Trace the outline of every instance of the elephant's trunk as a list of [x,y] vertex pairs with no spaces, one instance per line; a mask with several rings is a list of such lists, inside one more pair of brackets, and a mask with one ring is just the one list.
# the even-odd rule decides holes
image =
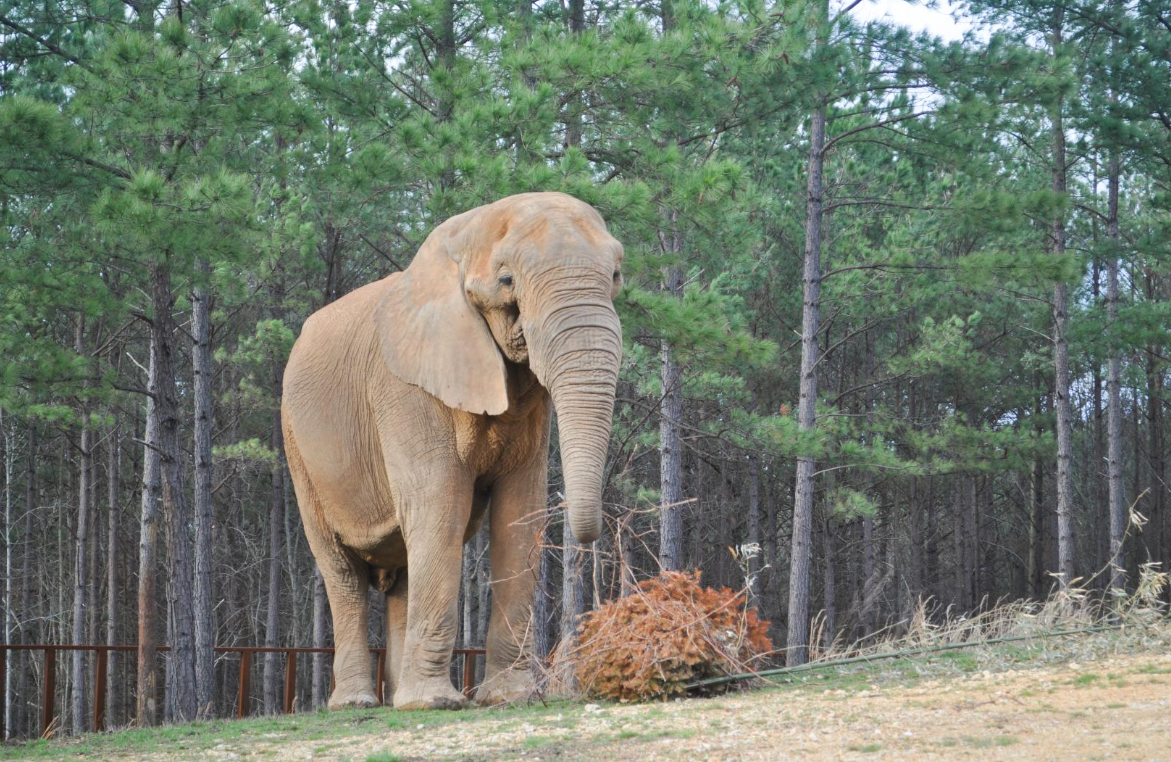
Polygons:
[[575,538],[582,543],[592,543],[601,534],[603,474],[611,427],[616,384],[621,357],[621,331],[617,316],[607,294],[599,294],[585,300],[580,293],[574,303],[557,305],[529,323],[531,330],[526,330],[530,349],[530,366],[541,382],[550,392],[557,415],[569,524]]

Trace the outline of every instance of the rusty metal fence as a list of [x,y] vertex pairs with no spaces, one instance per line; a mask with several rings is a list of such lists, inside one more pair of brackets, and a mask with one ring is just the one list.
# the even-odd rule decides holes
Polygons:
[[[6,683],[7,651],[43,651],[43,668],[41,714],[41,737],[50,736],[55,727],[56,656],[59,651],[96,651],[93,708],[93,731],[106,730],[106,688],[108,657],[110,651],[137,653],[138,647],[134,645],[13,644],[0,645],[0,738],[5,737],[6,693],[2,687]],[[298,654],[334,653],[334,648],[218,646],[213,649],[217,653],[240,653],[236,717],[241,720],[250,714],[251,678],[252,655],[259,653],[284,653],[286,660],[283,710],[286,714],[296,710],[296,683]],[[462,656],[461,683],[466,696],[474,689],[477,657],[485,653],[484,649],[454,649],[455,656]],[[372,648],[371,652],[377,655],[375,689],[379,704],[384,701],[386,648]],[[171,650],[166,646],[159,646],[156,650],[162,652]]]

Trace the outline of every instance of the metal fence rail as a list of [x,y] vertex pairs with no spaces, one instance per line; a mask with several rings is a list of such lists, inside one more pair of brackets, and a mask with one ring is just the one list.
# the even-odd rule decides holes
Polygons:
[[[93,731],[106,730],[106,677],[109,651],[137,652],[137,645],[18,644],[0,645],[0,739],[5,736],[6,693],[1,687],[6,684],[7,651],[42,651],[44,675],[42,686],[41,727],[42,738],[51,735],[55,722],[56,656],[58,651],[92,651],[97,653],[94,686]],[[240,653],[237,701],[237,719],[243,719],[249,715],[252,653],[284,653],[286,658],[284,704],[284,713],[291,713],[295,710],[297,654],[334,653],[334,648],[218,646],[213,649],[217,653]],[[469,695],[474,687],[477,657],[486,652],[482,648],[457,648],[452,652],[457,656],[462,656],[462,681],[464,695]],[[375,683],[376,696],[380,704],[384,702],[386,648],[370,648],[371,652],[378,655]],[[162,652],[171,650],[169,646],[160,646],[155,650]]]

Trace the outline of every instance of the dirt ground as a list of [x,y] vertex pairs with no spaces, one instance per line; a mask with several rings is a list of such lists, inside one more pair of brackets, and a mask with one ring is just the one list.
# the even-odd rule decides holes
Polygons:
[[166,762],[181,759],[223,760],[268,759],[391,762],[395,760],[586,760],[593,762],[648,760],[868,760],[872,759],[1057,760],[1171,760],[1171,654],[1146,654],[996,672],[979,671],[926,678],[843,675],[806,678],[798,684],[710,699],[695,699],[648,706],[582,705],[495,720],[491,716],[435,727],[421,726],[349,739],[332,739],[323,743],[298,743],[295,734],[221,744],[196,756],[161,753],[146,758]]

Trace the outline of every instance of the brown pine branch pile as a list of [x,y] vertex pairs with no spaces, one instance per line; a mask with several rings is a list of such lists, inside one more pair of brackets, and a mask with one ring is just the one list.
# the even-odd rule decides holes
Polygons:
[[774,648],[767,634],[768,622],[761,620],[755,608],[747,607],[744,592],[700,587],[697,572],[666,572],[640,583],[635,593],[612,601],[583,617],[580,635],[572,651],[555,656],[574,672],[581,691],[590,697],[623,701],[645,701],[683,695],[689,681],[757,669]]

